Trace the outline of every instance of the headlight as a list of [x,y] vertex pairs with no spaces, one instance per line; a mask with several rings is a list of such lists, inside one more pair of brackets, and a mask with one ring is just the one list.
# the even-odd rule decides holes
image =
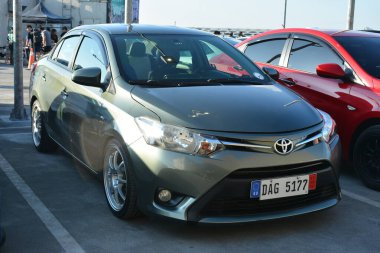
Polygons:
[[205,156],[209,155],[214,152],[223,149],[223,145],[219,140],[214,137],[210,136],[205,136],[194,132],[186,128],[163,124],[155,120],[145,117],[136,117],[135,120],[142,133],[147,144],[169,150],[174,151]]
[[320,113],[324,121],[324,125],[322,131],[322,137],[324,141],[329,142],[331,138],[335,133],[336,124],[334,120],[329,114],[323,111],[319,110],[318,110]]

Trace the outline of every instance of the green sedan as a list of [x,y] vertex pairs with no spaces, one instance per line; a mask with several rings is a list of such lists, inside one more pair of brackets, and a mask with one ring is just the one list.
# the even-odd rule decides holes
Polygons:
[[140,25],[109,24],[81,26],[70,31],[60,40],[48,55],[38,61],[32,68],[30,92],[33,143],[39,152],[53,152],[58,145],[90,170],[103,178],[105,197],[112,213],[120,218],[131,219],[141,212],[186,221],[208,223],[226,223],[256,221],[285,217],[317,211],[336,205],[340,199],[340,189],[338,181],[341,150],[339,137],[335,131],[335,122],[327,113],[317,110],[295,93],[277,83],[278,73],[272,69],[261,70],[245,56],[222,39],[201,31],[175,27]]

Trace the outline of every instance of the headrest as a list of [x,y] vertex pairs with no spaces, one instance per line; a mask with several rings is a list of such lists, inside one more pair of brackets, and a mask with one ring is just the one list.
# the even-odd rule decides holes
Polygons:
[[134,42],[131,47],[130,50],[129,55],[133,57],[141,57],[146,56],[146,48],[144,43],[140,42]]

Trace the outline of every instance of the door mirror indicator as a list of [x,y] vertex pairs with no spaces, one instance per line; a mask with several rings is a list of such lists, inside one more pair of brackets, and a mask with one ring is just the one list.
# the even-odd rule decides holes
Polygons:
[[101,82],[101,69],[97,67],[92,67],[88,68],[83,68],[75,70],[72,75],[72,81],[78,84],[86,86],[97,87],[101,88],[104,92],[105,86]]
[[317,66],[316,71],[317,75],[323,77],[337,79],[341,79],[345,77],[346,75],[346,74],[342,68],[342,67],[337,64],[333,63],[328,63],[326,64],[321,64]]
[[264,67],[261,69],[273,79],[277,81],[279,78],[279,73],[276,69],[268,67]]

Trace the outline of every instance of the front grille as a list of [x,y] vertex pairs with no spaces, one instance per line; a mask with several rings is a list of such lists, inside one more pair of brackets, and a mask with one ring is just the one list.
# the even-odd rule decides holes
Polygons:
[[[300,208],[327,200],[337,198],[339,194],[339,187],[337,183],[337,178],[333,170],[327,162],[318,162],[299,165],[281,166],[268,168],[248,169],[243,169],[233,172],[220,182],[190,207],[188,214],[188,219],[196,221],[206,217],[225,217],[251,215],[267,213],[275,213]],[[259,180],[267,178],[273,178],[317,173],[317,188],[311,191],[306,195],[295,196],[268,200],[250,199],[250,192],[251,182],[254,180]]]
[[[269,135],[267,139],[241,139],[225,137],[219,137],[218,135],[218,139],[223,143],[233,143],[231,144],[227,144],[226,147],[231,150],[247,151],[251,152],[270,153],[274,153],[273,146],[276,140],[280,138],[280,136],[274,137]],[[308,139],[314,137],[319,134],[321,130],[319,130],[308,134],[308,135],[301,137],[292,137],[291,135],[287,136],[296,144]],[[305,144],[294,149],[294,151],[298,150],[314,145],[313,142],[310,142]],[[256,145],[263,146],[268,148],[253,147],[243,146],[245,145]]]

